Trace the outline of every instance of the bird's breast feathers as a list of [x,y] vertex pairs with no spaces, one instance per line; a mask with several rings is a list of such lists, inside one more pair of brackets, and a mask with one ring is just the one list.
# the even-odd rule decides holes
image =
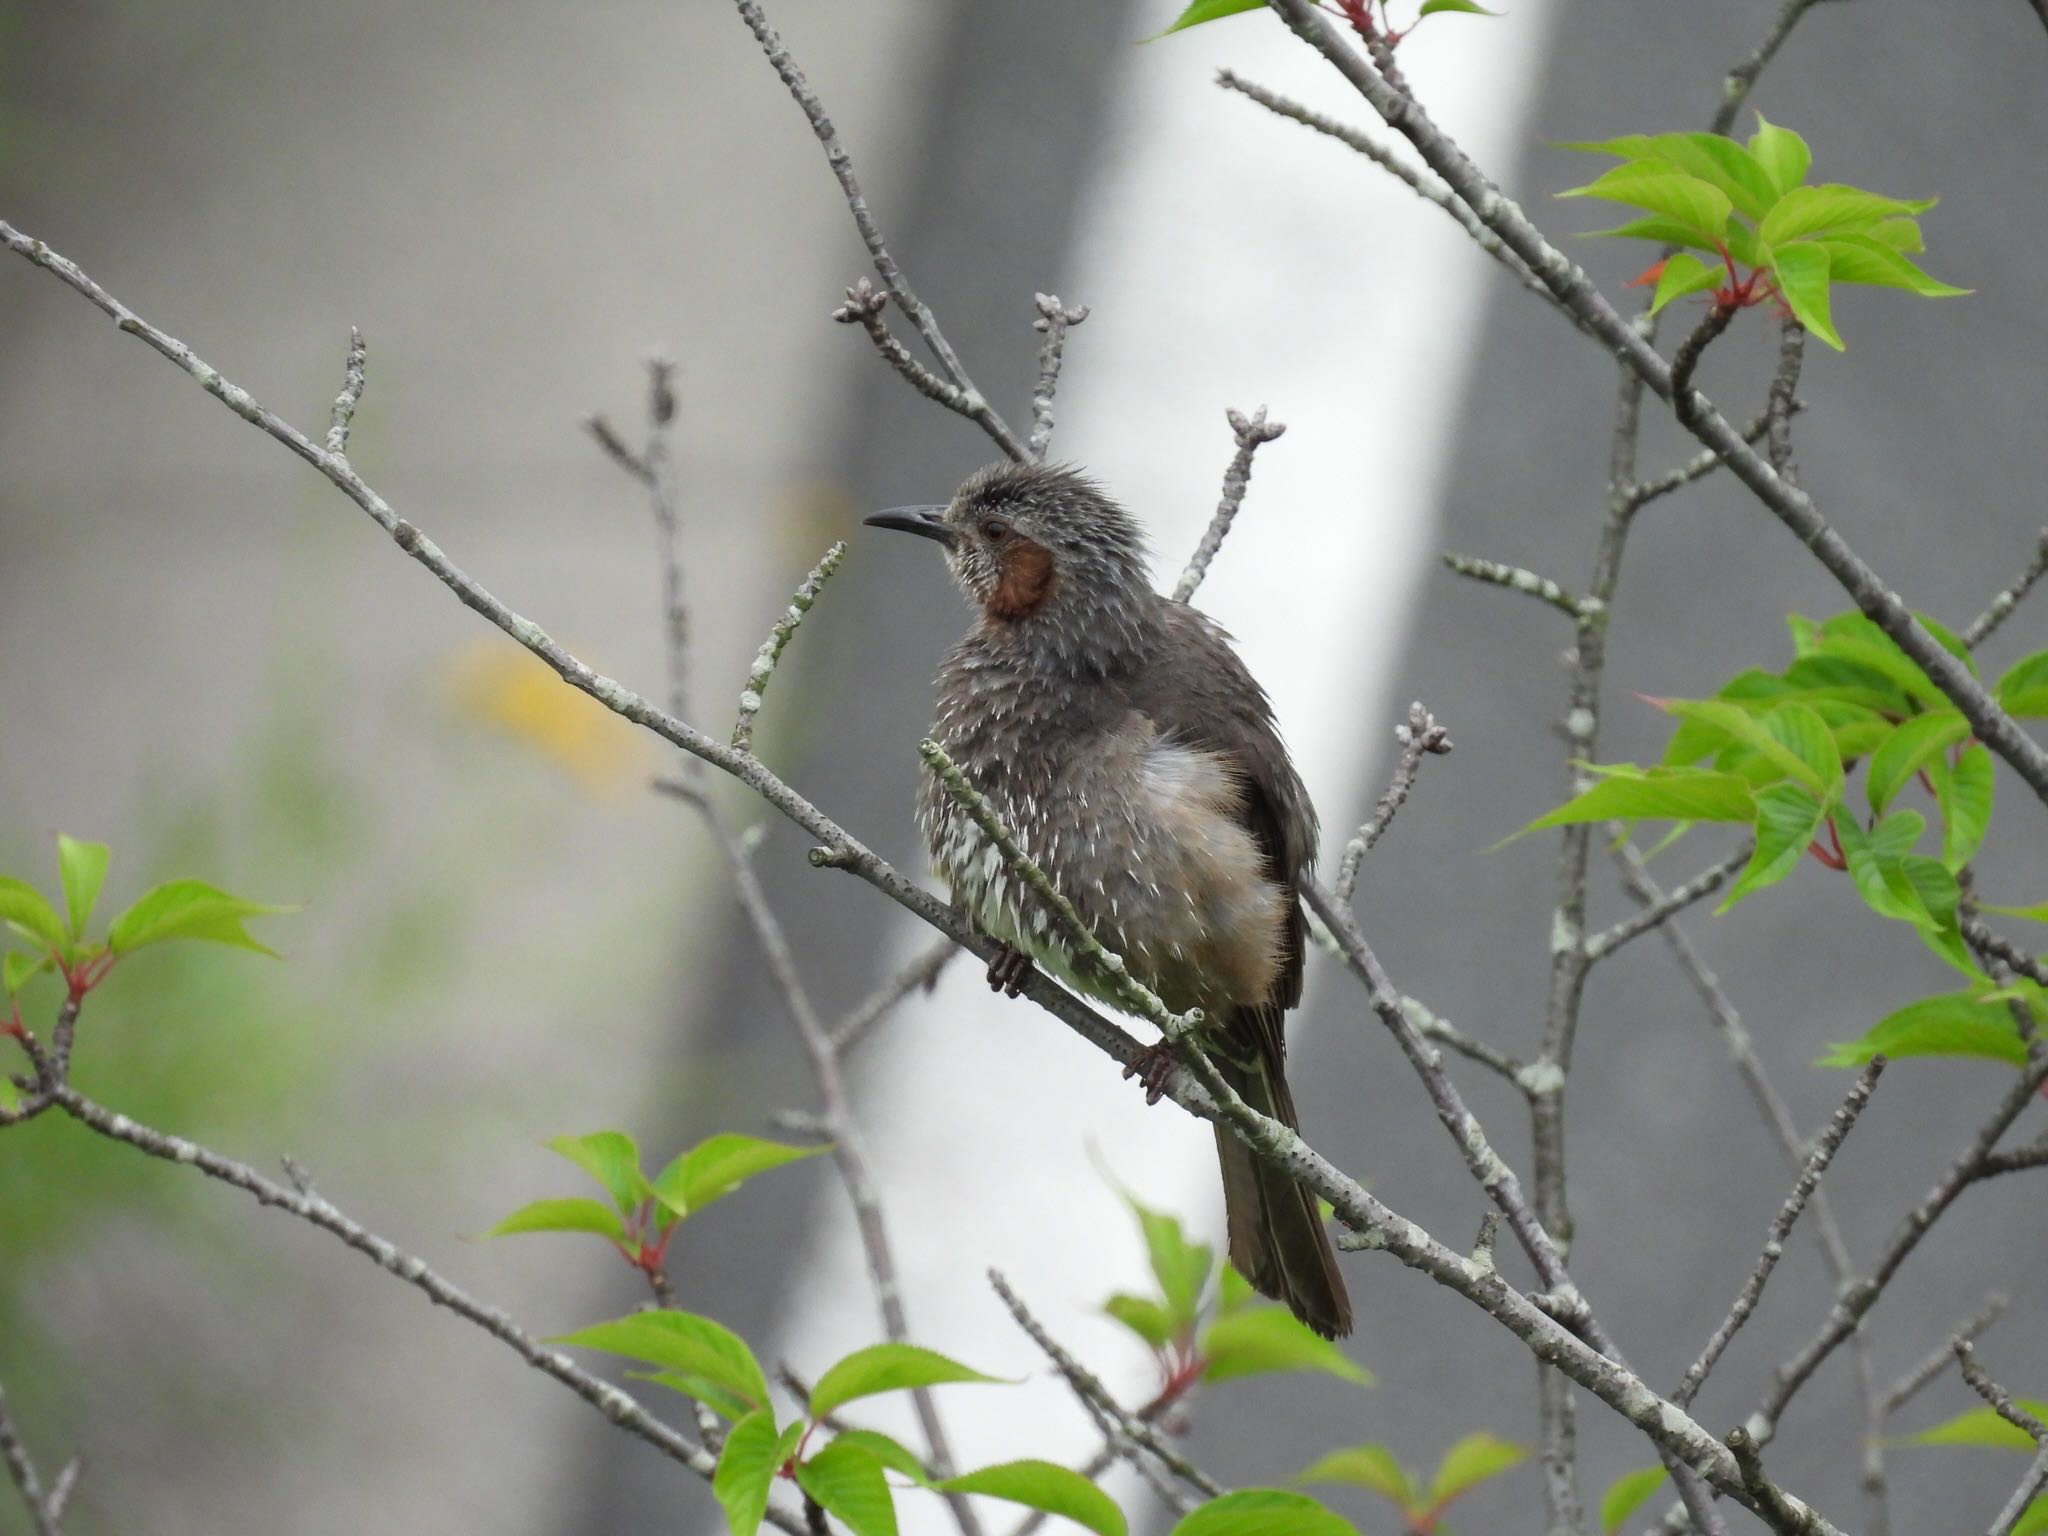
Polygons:
[[[1262,1003],[1270,992],[1281,957],[1286,895],[1266,874],[1261,851],[1244,822],[1242,781],[1224,757],[1161,735],[1147,717],[1132,711],[1110,729],[995,742],[979,731],[962,732],[942,744],[977,785],[1024,852],[1042,867],[1096,936],[1175,1009]],[[920,820],[937,870],[952,889],[955,903],[993,937],[1022,950],[1078,989],[1091,992],[1050,912],[1009,870],[969,816],[928,776],[922,790]]]

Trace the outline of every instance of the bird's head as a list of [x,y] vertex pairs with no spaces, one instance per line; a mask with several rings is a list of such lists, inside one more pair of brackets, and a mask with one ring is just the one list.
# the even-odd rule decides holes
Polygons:
[[1111,638],[1137,631],[1155,599],[1146,570],[1143,538],[1134,520],[1090,479],[1068,467],[1000,463],[970,475],[946,505],[894,509],[866,518],[868,525],[913,532],[943,544],[954,580],[991,625],[1045,632],[1080,642],[1090,630],[1107,630]]

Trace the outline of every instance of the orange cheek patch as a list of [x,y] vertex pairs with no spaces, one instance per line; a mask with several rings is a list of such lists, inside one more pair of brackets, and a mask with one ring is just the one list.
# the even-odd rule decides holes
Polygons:
[[1020,536],[1003,551],[998,582],[985,604],[987,615],[1000,620],[1013,621],[1029,617],[1043,607],[1052,594],[1055,584],[1054,562],[1051,553],[1043,546]]

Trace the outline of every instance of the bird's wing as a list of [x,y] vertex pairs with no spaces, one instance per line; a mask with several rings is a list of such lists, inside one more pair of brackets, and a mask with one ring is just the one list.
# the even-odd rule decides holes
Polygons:
[[1271,1032],[1274,1057],[1279,1060],[1279,1013],[1300,1001],[1306,929],[1297,893],[1298,876],[1314,859],[1318,823],[1308,795],[1286,752],[1265,693],[1232,648],[1225,632],[1197,611],[1178,603],[1165,605],[1169,637],[1163,659],[1125,682],[1130,704],[1150,720],[1161,735],[1221,757],[1242,780],[1242,821],[1264,853],[1268,876],[1286,890],[1289,900],[1286,949],[1269,1008],[1274,1016],[1257,1021],[1261,1033]]

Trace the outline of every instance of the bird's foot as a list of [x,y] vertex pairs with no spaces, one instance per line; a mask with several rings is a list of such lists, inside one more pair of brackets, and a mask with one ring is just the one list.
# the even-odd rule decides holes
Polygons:
[[1128,1063],[1121,1074],[1125,1079],[1136,1078],[1144,1089],[1147,1105],[1156,1104],[1164,1095],[1166,1086],[1179,1064],[1168,1041],[1162,1040],[1148,1047]]
[[997,956],[988,963],[986,978],[991,990],[1013,998],[1019,996],[1032,974],[1032,963],[1028,955],[1007,945],[999,946]]

